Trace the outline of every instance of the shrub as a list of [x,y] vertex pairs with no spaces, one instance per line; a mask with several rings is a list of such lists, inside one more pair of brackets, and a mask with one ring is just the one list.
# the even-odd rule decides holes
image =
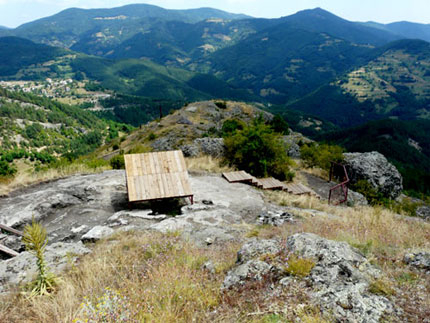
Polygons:
[[274,176],[281,180],[291,180],[294,175],[290,170],[291,161],[286,154],[286,150],[279,134],[274,133],[270,127],[264,124],[261,116],[253,121],[250,125],[245,125],[244,129],[237,131],[231,135],[224,138],[226,149],[226,159],[228,163],[246,171],[257,177],[265,177],[269,175]]
[[372,205],[387,205],[387,199],[385,199],[383,195],[374,188],[368,181],[364,180],[360,180],[350,186],[352,190],[353,190],[364,195],[368,202]]
[[12,176],[17,172],[16,168],[15,168],[8,163],[8,162],[4,160],[0,160],[0,176]]
[[331,166],[331,162],[341,162],[344,160],[342,147],[333,145],[324,144],[320,145],[313,143],[311,144],[306,144],[301,147],[301,157],[304,162],[306,167],[316,167],[316,166],[328,171]]
[[276,132],[284,135],[288,135],[289,133],[289,126],[288,124],[281,115],[277,114],[276,114],[270,123],[271,128]]
[[113,169],[125,169],[125,166],[124,155],[116,155],[118,156],[114,156],[110,161],[110,164]]
[[380,279],[373,281],[369,286],[369,292],[370,292],[376,295],[387,296],[391,296],[395,295],[395,291],[392,287],[390,282]]
[[244,129],[246,125],[243,121],[236,119],[229,119],[225,121],[224,122],[221,130],[223,138],[224,137],[230,135],[237,132],[237,131],[242,130]]
[[148,137],[149,141],[150,139],[151,141],[156,139],[157,138],[155,134],[152,132],[151,132]]
[[300,258],[295,255],[291,255],[288,261],[288,264],[285,268],[286,273],[293,276],[303,277],[307,277],[315,266],[315,262],[313,260],[309,259]]

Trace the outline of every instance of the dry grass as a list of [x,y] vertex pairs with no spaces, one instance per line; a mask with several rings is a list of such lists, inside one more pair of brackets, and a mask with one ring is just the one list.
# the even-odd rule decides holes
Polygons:
[[186,162],[188,170],[191,171],[204,172],[219,173],[233,171],[236,169],[222,164],[221,160],[207,155],[202,156],[193,158],[186,158]]
[[[173,234],[168,235],[136,233],[129,232],[119,234],[106,241],[102,241],[96,245],[93,253],[83,258],[79,264],[61,277],[61,281],[57,293],[51,297],[39,297],[28,299],[17,295],[4,298],[0,303],[0,322],[66,322],[92,320],[99,321],[101,317],[105,318],[104,322],[115,322],[121,315],[128,322],[177,322],[206,321],[209,314],[220,302],[220,286],[225,273],[213,275],[202,268],[203,263],[210,257],[221,268],[230,268],[234,263],[237,246],[225,247],[217,252],[198,248],[185,242]],[[111,291],[117,298],[110,308],[104,308],[101,299],[106,300],[107,291]],[[94,310],[86,311],[90,304],[94,306]],[[122,305],[118,307],[119,300]]]
[[[285,227],[285,236],[295,232],[311,232],[326,238],[347,242],[358,247],[368,247],[369,252],[381,257],[401,258],[406,249],[430,249],[430,223],[412,220],[395,214],[389,210],[378,207],[341,207],[331,206],[324,202],[312,197],[304,196],[293,196],[283,192],[269,192],[265,195],[271,200],[281,205],[297,207],[308,209],[313,209],[327,213],[327,215],[321,214],[314,217],[309,216],[309,212],[301,212],[305,219],[298,225]],[[266,234],[271,233],[268,228]],[[263,229],[260,234],[265,234]]]
[[62,178],[73,175],[78,174],[88,174],[102,172],[111,168],[108,166],[93,168],[81,163],[75,163],[59,168],[52,168],[44,171],[38,172],[33,172],[29,170],[23,170],[17,173],[18,174],[11,179],[0,181],[0,195],[4,195],[14,190],[41,182]]

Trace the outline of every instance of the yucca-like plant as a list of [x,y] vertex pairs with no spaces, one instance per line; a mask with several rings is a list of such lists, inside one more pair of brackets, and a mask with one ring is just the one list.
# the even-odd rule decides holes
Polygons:
[[31,225],[27,225],[24,229],[23,241],[26,247],[26,250],[34,254],[37,259],[38,275],[35,281],[30,284],[30,296],[45,295],[49,295],[54,290],[56,283],[56,279],[55,275],[49,272],[44,257],[44,252],[48,242],[46,229],[39,223],[33,219]]

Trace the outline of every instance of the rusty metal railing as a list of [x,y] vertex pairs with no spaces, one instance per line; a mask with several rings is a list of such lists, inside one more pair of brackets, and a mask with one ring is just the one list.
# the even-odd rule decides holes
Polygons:
[[[347,202],[348,198],[348,184],[350,181],[345,165],[339,163],[333,162],[331,162],[330,175],[329,181],[331,182],[333,177],[334,177],[334,171],[336,166],[341,168],[343,171],[343,178],[342,182],[336,185],[330,189],[329,194],[328,202],[329,204],[338,205]],[[333,203],[332,199],[335,191],[339,189],[341,189],[342,194],[341,195],[343,199],[335,203]]]

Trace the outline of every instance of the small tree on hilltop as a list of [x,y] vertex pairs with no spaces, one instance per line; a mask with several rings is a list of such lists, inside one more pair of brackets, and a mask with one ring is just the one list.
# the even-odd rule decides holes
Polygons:
[[224,138],[226,149],[226,158],[228,163],[246,171],[257,177],[265,177],[269,175],[273,176],[281,180],[291,180],[294,176],[289,167],[292,163],[288,157],[280,134],[273,132],[270,126],[265,124],[261,116],[253,120],[250,125],[245,125],[243,129],[232,133]]

